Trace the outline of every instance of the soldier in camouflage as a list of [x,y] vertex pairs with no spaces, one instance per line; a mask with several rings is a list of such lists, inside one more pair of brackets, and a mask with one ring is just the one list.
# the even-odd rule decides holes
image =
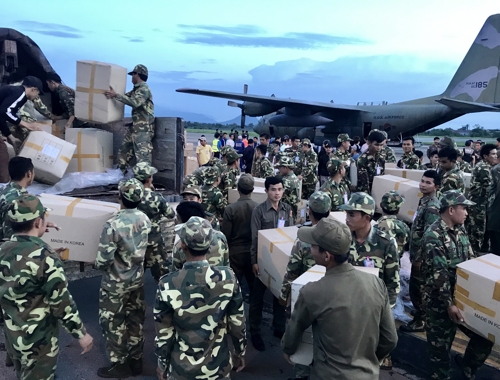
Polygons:
[[413,170],[413,169],[418,170],[420,166],[420,160],[418,156],[414,152],[414,147],[415,141],[413,137],[407,137],[403,139],[402,147],[403,149],[403,155],[397,163],[397,167],[399,168]]
[[[35,109],[42,115],[47,119],[56,120],[62,119],[62,117],[54,115],[50,112],[40,98],[39,96],[33,100],[28,100],[24,106],[19,110],[19,115],[22,121],[24,121],[29,124],[36,123],[37,119],[35,115]],[[31,130],[21,125],[15,125],[11,124],[9,127],[12,134],[17,138],[24,142],[24,141],[28,136],[30,131]]]
[[[153,311],[156,327],[155,352],[158,358],[158,379],[166,378],[178,380],[205,379],[229,379],[232,368],[236,367],[239,373],[245,366],[244,356],[246,351],[245,320],[242,295],[234,273],[228,266],[211,266],[206,259],[212,240],[213,230],[208,222],[201,218],[193,217],[183,224],[176,227],[186,259],[182,269],[161,278]],[[230,337],[235,351],[230,353],[229,338]]]
[[169,204],[165,199],[161,193],[155,191],[153,184],[153,175],[157,173],[157,169],[145,162],[141,162],[134,166],[133,170],[134,178],[141,182],[144,187],[144,196],[141,202],[137,208],[149,217],[151,224],[151,230],[148,237],[148,245],[145,256],[144,268],[151,268],[151,273],[156,283],[158,283],[160,277],[163,275],[162,270],[167,260],[165,243],[161,231],[161,223],[163,218],[171,219],[175,219],[175,213]]
[[206,168],[207,167],[203,166],[194,170],[191,174],[187,175],[183,180],[183,189],[193,186],[201,186],[204,184],[205,180],[204,172]]
[[348,187],[343,180],[345,178],[345,167],[344,162],[334,157],[329,160],[327,167],[330,176],[328,180],[321,186],[320,191],[327,193],[330,198],[331,202],[331,211],[339,211],[339,206],[346,203],[350,196],[350,192]]
[[115,378],[126,377],[142,373],[142,360],[144,340],[143,331],[146,304],[144,298],[144,265],[145,255],[148,244],[148,236],[151,230],[151,223],[147,215],[137,209],[144,197],[144,187],[137,179],[133,178],[124,183],[120,188],[119,201],[122,209],[105,223],[101,236],[95,264],[96,268],[103,271],[101,286],[99,296],[99,320],[106,343],[106,347],[111,363],[109,367],[100,368],[97,373],[99,377],[108,378]]
[[442,183],[440,191],[441,193],[445,192],[449,190],[457,190],[462,193],[466,192],[465,191],[465,185],[463,173],[456,165],[457,157],[457,153],[455,148],[445,147],[438,152],[439,159],[440,163],[440,168],[443,173],[442,176],[441,183]]
[[[492,179],[491,170],[493,166],[497,164],[497,150],[495,145],[491,144],[485,144],[481,149],[480,154],[482,159],[474,168],[471,181],[470,190],[468,194],[469,199],[477,205],[470,209],[466,225],[470,242],[476,255],[480,253],[484,240],[486,228],[486,212],[488,205],[488,193],[492,184]],[[486,252],[490,252],[486,246]]]
[[[206,257],[210,265],[217,266],[229,266],[229,252],[227,240],[224,234],[216,230],[211,233],[212,241],[211,239],[209,250]],[[176,228],[176,232],[179,226],[194,217],[198,219],[205,219],[203,207],[199,203],[193,202],[181,202],[176,209],[179,223]],[[175,245],[173,251],[173,260],[171,270],[174,271],[182,269],[183,266],[186,261],[186,257],[179,241]]]
[[222,193],[219,189],[218,186],[220,179],[220,174],[217,168],[213,167],[206,167],[204,172],[205,178],[205,184],[201,187],[202,193],[202,204],[205,210],[210,213],[214,214],[217,219],[221,219],[225,208],[228,204]]
[[[202,194],[202,189],[198,186],[190,186],[182,190],[184,191],[180,194],[183,198],[183,201],[192,201],[197,202],[201,204],[203,203]],[[220,231],[220,223],[217,217],[212,213],[205,211],[205,219],[207,219],[215,230]]]
[[59,255],[65,248],[54,250],[41,239],[47,228],[46,212],[51,210],[44,208],[38,197],[28,194],[24,194],[10,203],[7,214],[14,233],[10,241],[3,244],[0,249],[0,303],[5,320],[4,330],[7,350],[14,363],[18,380],[54,379],[59,349],[58,338],[58,328],[60,323],[67,332],[80,342],[84,354],[92,348],[93,339],[87,332],[82,322],[76,305],[69,291],[65,273]]
[[272,164],[266,156],[266,146],[261,144],[262,145],[257,146],[255,150],[254,157],[256,158],[252,166],[252,176],[255,178],[266,178],[270,177],[274,175],[274,171],[272,165]]
[[388,136],[387,132],[375,129],[369,132],[371,133],[375,131],[378,131],[384,135],[385,139],[383,148],[381,152],[381,154],[384,159],[386,163],[395,163],[397,162],[394,150],[390,147],[387,144]]
[[439,219],[440,204],[436,194],[441,184],[441,179],[438,173],[434,170],[426,170],[423,175],[419,185],[419,189],[423,195],[419,202],[419,205],[413,220],[410,233],[410,260],[412,264],[409,285],[409,290],[410,298],[416,311],[413,320],[407,324],[400,326],[400,330],[404,332],[423,332],[425,325],[425,309],[423,303],[423,296],[425,281],[425,273],[424,275],[426,253],[422,244],[423,235],[429,226]]
[[[216,157],[212,157],[208,162],[206,165],[206,166],[215,167],[219,170],[219,173],[223,173],[227,166],[227,164],[223,164],[223,163],[220,159]],[[239,175],[239,171],[238,169],[238,173]]]
[[456,190],[444,191],[440,199],[440,218],[429,227],[423,237],[423,249],[427,252],[426,263],[426,279],[425,290],[426,312],[426,333],[431,363],[433,364],[432,379],[451,379],[450,350],[456,333],[457,325],[470,339],[464,356],[456,355],[456,361],[466,379],[474,379],[475,373],[488,357],[494,343],[465,328],[462,316],[454,298],[457,265],[474,257],[473,252],[463,225],[467,216],[467,207],[476,205],[465,198],[463,194]]
[[294,220],[297,216],[298,205],[300,202],[300,182],[296,175],[294,174],[293,169],[295,166],[294,162],[288,157],[282,156],[279,161],[275,166],[279,171],[282,177],[284,190],[282,200],[283,202],[288,204],[292,207]]
[[150,89],[146,82],[148,78],[148,70],[145,65],[140,64],[135,66],[133,71],[127,74],[132,75],[133,90],[123,95],[117,94],[112,88],[104,93],[108,99],[113,98],[123,103],[132,107],[132,115],[133,123],[127,130],[118,154],[118,167],[124,172],[126,172],[131,161],[135,158],[136,163],[145,162],[151,164],[152,160],[152,141],[154,134],[154,108],[153,97]]
[[228,193],[229,189],[235,189],[237,182],[237,177],[239,174],[239,161],[242,155],[233,150],[227,150],[227,152],[224,156],[227,163],[226,170],[222,173],[220,182],[218,186],[227,202],[228,200]]
[[[291,158],[295,163],[298,161],[298,157],[301,147],[301,143],[299,138],[295,136],[292,136],[291,141],[292,145],[291,146],[284,149],[284,153],[285,153],[287,157]],[[294,172],[297,176],[299,174],[298,173],[295,169]]]
[[406,223],[396,218],[401,206],[406,200],[395,190],[391,190],[383,195],[380,206],[384,215],[376,222],[378,223],[374,226],[387,234],[396,241],[398,249],[399,260],[403,256],[404,250],[409,237],[410,230]]
[[472,174],[472,168],[470,164],[468,162],[464,161],[463,160],[463,151],[459,149],[457,149],[457,159],[456,164],[459,170],[463,172],[463,173],[467,173]]
[[[332,153],[332,157],[338,158],[340,161],[345,162],[345,165],[348,169],[353,162],[351,156],[350,150],[351,142],[350,144],[351,139],[348,134],[339,134],[337,137],[338,146],[336,151]],[[350,173],[346,170],[343,176],[342,181],[347,188],[350,188],[351,184],[350,177]]]
[[302,139],[302,150],[299,154],[299,158],[296,164],[297,170],[300,174],[298,176],[299,180],[302,180],[302,199],[308,199],[315,190],[318,182],[317,172],[318,162],[318,157],[316,153],[312,148],[311,140],[307,139]]
[[357,191],[362,192],[371,193],[374,176],[384,175],[385,167],[385,161],[384,157],[381,153],[386,139],[382,132],[375,130],[370,132],[367,138],[368,150],[359,157],[357,165],[358,169],[358,178]]

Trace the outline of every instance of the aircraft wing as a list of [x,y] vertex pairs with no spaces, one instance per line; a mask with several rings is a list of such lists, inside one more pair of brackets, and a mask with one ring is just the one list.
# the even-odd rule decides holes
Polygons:
[[276,106],[280,108],[285,107],[306,108],[315,113],[318,112],[330,112],[336,110],[359,112],[368,112],[370,111],[365,111],[355,106],[341,105],[332,103],[328,103],[280,98],[275,97],[246,94],[227,92],[220,91],[204,90],[186,88],[176,89],[176,92],[192,94],[213,97],[228,99],[238,100]]
[[467,101],[453,99],[447,98],[440,98],[435,101],[439,103],[447,106],[455,110],[462,112],[470,113],[488,111],[495,111],[499,112],[500,108],[490,105],[483,103],[479,103]]

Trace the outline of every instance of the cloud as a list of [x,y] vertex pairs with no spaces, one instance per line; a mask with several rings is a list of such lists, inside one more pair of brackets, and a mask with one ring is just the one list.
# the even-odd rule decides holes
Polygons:
[[199,70],[194,71],[171,71],[161,72],[155,71],[151,72],[150,76],[155,78],[159,80],[170,82],[170,83],[175,82],[184,82],[187,80],[194,81],[198,81],[198,79],[191,76],[198,74],[211,74],[214,72]]
[[200,63],[205,64],[214,64],[218,62],[216,59],[212,59],[208,58],[209,59],[204,59],[200,60]]
[[155,32],[162,32],[161,29],[157,28],[153,28],[152,31]]
[[14,22],[24,28],[24,30],[28,31],[42,34],[62,38],[72,38],[74,39],[83,38],[83,31],[73,27],[61,24],[51,23],[46,23],[34,21],[24,20],[19,20]]
[[145,41],[144,40],[142,37],[133,37],[123,36],[121,37],[125,39],[129,42],[137,43],[141,43]]
[[282,35],[272,36],[267,35],[267,30],[253,25],[240,25],[228,27],[213,25],[193,25],[179,24],[178,27],[182,29],[182,37],[177,40],[182,43],[217,46],[252,47],[277,48],[283,48],[303,50],[318,49],[342,45],[351,45],[368,44],[372,42],[357,37],[337,36],[328,34],[291,32]]

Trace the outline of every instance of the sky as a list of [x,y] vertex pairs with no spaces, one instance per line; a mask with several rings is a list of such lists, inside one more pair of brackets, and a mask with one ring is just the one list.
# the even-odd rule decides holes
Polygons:
[[[361,0],[349,2],[337,0],[282,1],[256,0],[240,2],[225,0],[144,0],[140,2],[127,0],[46,1],[21,0],[2,8],[2,26],[15,29],[31,37],[40,47],[53,67],[70,87],[75,85],[77,60],[94,60],[121,65],[131,70],[138,63],[145,64],[149,70],[148,82],[153,92],[157,116],[179,116],[218,121],[230,120],[239,114],[239,110],[227,106],[227,100],[176,93],[177,88],[193,88],[241,92],[245,83],[249,85],[249,93],[253,94],[348,104],[367,101],[386,101],[390,103],[439,94],[443,92],[488,16],[499,12],[498,1],[482,0],[422,0],[418,2],[406,0]],[[445,125],[456,129],[464,124],[479,124],[487,128],[499,128],[500,114],[482,113],[462,117]]]

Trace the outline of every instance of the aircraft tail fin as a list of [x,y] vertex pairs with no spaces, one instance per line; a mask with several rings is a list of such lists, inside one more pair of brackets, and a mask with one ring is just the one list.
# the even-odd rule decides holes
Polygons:
[[500,103],[500,86],[499,81],[500,59],[500,14],[489,16],[451,81],[446,90],[441,96],[451,99],[468,102],[488,104],[496,104]]

